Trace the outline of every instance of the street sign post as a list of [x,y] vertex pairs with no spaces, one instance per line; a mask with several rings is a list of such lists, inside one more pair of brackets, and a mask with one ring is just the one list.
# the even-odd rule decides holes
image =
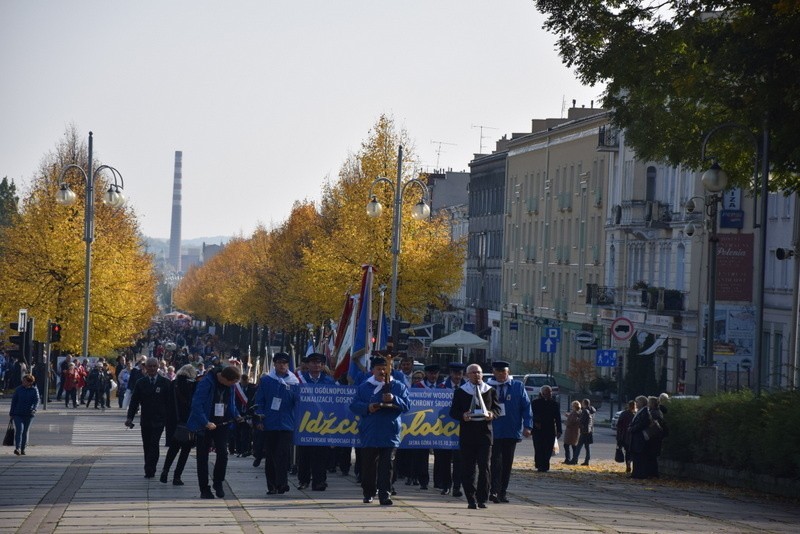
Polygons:
[[617,367],[617,350],[609,349],[599,349],[596,353],[596,366],[601,367]]
[[555,353],[556,351],[558,342],[554,339],[547,337],[542,337],[541,340],[540,349],[542,353]]
[[557,342],[561,341],[561,327],[545,327],[545,337],[553,340]]
[[635,331],[633,324],[627,317],[618,317],[611,323],[611,334],[613,338],[619,341],[627,341],[632,337]]

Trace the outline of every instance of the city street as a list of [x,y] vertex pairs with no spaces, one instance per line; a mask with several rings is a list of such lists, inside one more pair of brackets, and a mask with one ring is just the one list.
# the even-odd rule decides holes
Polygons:
[[[330,475],[328,491],[297,491],[295,477],[291,491],[284,495],[267,497],[263,469],[253,467],[251,458],[230,458],[225,499],[201,500],[195,480],[195,464],[192,456],[183,477],[187,485],[178,487],[143,478],[141,448],[138,429],[125,430],[123,413],[115,407],[104,412],[83,408],[66,410],[51,404],[47,412],[40,410],[34,422],[27,456],[14,456],[10,447],[4,447],[0,456],[0,532],[154,533],[159,532],[433,532],[537,531],[604,532],[795,532],[800,516],[797,504],[714,487],[667,480],[642,482],[627,479],[619,465],[609,460],[613,452],[612,430],[598,427],[591,467],[565,466],[555,459],[550,474],[532,472],[530,440],[521,443],[509,494],[511,504],[490,504],[488,510],[467,510],[465,500],[398,482],[394,506],[365,505],[353,476]],[[0,410],[7,411],[8,399],[0,401]]]

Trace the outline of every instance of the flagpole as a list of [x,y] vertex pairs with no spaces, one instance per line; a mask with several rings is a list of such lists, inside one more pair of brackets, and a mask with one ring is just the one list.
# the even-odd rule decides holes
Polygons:
[[378,331],[376,335],[376,346],[379,350],[382,345],[382,341],[384,314],[384,298],[386,289],[386,285],[379,286],[380,299],[380,303],[377,329]]

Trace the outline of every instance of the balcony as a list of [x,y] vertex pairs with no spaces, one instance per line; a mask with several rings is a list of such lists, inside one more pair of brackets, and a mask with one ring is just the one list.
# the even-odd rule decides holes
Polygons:
[[619,147],[618,129],[611,125],[604,125],[599,128],[598,137],[598,144],[597,151],[617,151]]
[[600,286],[597,284],[587,284],[586,288],[586,305],[600,305],[602,306],[615,304],[615,295],[616,291],[615,288],[606,286]]
[[646,289],[641,290],[641,305],[649,310],[654,310],[658,312],[680,312],[684,310],[684,294],[677,290],[651,287]]

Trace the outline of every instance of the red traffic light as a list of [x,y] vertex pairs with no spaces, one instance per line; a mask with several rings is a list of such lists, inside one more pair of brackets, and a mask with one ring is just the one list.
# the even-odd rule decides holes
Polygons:
[[59,342],[61,338],[61,328],[60,324],[56,323],[51,323],[50,328],[49,337],[49,341],[52,343]]

